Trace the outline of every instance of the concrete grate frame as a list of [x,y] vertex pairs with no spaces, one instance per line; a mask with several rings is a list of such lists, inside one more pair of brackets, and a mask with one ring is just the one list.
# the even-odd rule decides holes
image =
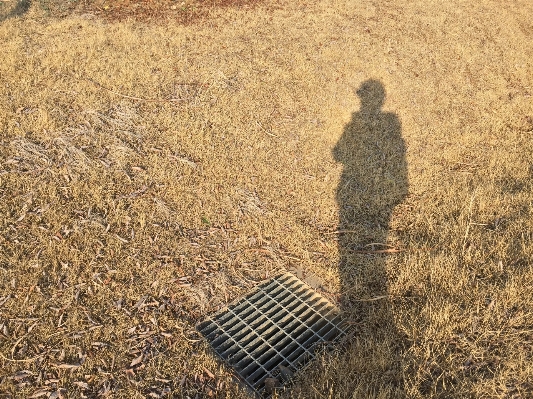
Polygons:
[[281,386],[288,382],[292,375],[315,357],[315,352],[318,344],[333,342],[346,334],[338,309],[325,298],[290,273],[285,273],[260,285],[248,295],[238,300],[226,309],[211,316],[197,326],[198,331],[207,339],[217,355],[233,368],[241,380],[259,396],[266,396],[272,392],[268,386],[270,378]]

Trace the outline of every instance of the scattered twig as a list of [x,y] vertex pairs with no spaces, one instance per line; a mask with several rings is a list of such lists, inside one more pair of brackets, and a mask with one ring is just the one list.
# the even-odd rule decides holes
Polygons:
[[368,247],[381,246],[386,247],[393,248],[393,246],[389,244],[376,242],[374,242],[364,245],[364,247]]
[[209,378],[214,379],[215,377],[215,375],[209,370],[205,367],[203,367],[203,371],[207,374]]
[[11,350],[11,356],[13,359],[14,355],[14,354],[18,345],[22,340],[28,336],[28,334],[25,334],[22,336],[16,341]]
[[389,295],[381,295],[383,296],[378,296],[373,298],[367,299],[359,299],[355,301],[359,302],[370,302],[379,300],[388,298],[391,296]]
[[126,95],[111,89],[88,77],[83,78],[96,86],[105,90],[111,93],[119,96],[125,98],[137,101],[152,102],[184,102],[188,101],[187,99],[175,98],[166,99],[152,98],[145,98]]
[[338,230],[330,232],[326,232],[323,234],[330,235],[339,234],[352,233],[356,233],[359,231],[353,230]]
[[398,253],[406,251],[406,249],[390,248],[386,248],[388,249],[374,250],[350,250],[348,251],[352,253],[367,254],[389,254]]
[[321,393],[318,391],[316,387],[312,386],[315,392],[322,398],[326,397]]
[[464,255],[467,245],[468,236],[470,231],[472,215],[472,211],[474,200],[476,196],[477,192],[475,190],[471,198],[468,213],[468,221],[465,232],[464,239],[463,238],[462,254]]
[[41,354],[31,358],[27,359],[15,359],[9,358],[0,353],[0,357],[5,360],[11,362],[30,362],[35,360],[43,356],[45,354]]

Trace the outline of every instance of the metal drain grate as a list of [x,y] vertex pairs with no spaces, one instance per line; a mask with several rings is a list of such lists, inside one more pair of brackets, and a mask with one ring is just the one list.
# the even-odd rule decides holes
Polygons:
[[[345,334],[337,308],[289,272],[263,284],[246,297],[239,300],[227,309],[212,316],[198,326],[198,330],[206,337],[217,354],[225,361],[231,365],[244,382],[258,394],[272,393],[268,383],[279,382],[282,386],[292,374],[313,358],[317,343],[332,341]],[[273,377],[277,380],[267,380]]]

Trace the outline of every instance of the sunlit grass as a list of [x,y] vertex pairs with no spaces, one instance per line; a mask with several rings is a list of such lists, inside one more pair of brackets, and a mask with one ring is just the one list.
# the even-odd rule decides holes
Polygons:
[[[174,24],[106,23],[88,16],[52,19],[35,5],[22,17],[7,18],[0,25],[0,345],[0,390],[18,398],[66,390],[68,397],[165,397],[247,397],[232,380],[230,370],[216,359],[194,329],[195,322],[253,288],[257,282],[285,269],[320,278],[324,294],[335,302],[349,291],[353,307],[343,309],[355,333],[342,347],[323,356],[298,377],[288,397],[316,398],[413,397],[528,397],[532,395],[532,258],[533,88],[532,7],[528,2],[398,1],[375,4],[368,2],[265,3],[252,9],[212,9],[210,17],[188,26]],[[397,254],[355,253],[350,259],[353,274],[339,274],[339,206],[336,196],[343,169],[331,152],[360,106],[355,90],[369,78],[381,82],[387,93],[382,111],[396,116],[402,127],[408,194],[393,210],[387,226],[354,225],[353,243],[342,241],[343,248],[376,250],[369,238],[380,236]],[[380,172],[368,169],[360,183],[367,187],[379,183]],[[361,209],[369,204],[356,196],[350,206]]]

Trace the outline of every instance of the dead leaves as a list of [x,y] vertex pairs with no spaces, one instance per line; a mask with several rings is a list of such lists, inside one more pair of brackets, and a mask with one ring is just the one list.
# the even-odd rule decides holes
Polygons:
[[19,371],[12,376],[10,378],[16,381],[17,382],[23,381],[25,379],[34,375],[34,374],[32,371],[28,370],[23,370]]
[[59,389],[57,390],[52,392],[48,398],[49,399],[62,399],[66,398],[66,390],[64,389]]
[[[147,365],[143,363],[149,361],[153,352],[158,351],[161,344],[162,339],[155,330],[151,330],[148,326],[142,329],[135,326],[127,330],[127,333],[132,336],[126,340],[129,344],[131,348],[129,354],[135,356],[131,361],[124,371],[129,380],[134,380],[136,376],[136,372],[145,368]],[[133,308],[140,308],[148,297],[142,297]]]
[[179,385],[183,391],[187,391],[196,392],[197,397],[199,393],[204,393],[208,397],[215,397],[219,391],[223,390],[225,386],[225,382],[220,379],[217,380],[215,375],[211,371],[205,367],[203,367],[201,372],[190,375],[187,375],[182,378]]
[[214,379],[215,377],[216,376],[207,369],[208,368],[203,367],[203,370],[204,372],[209,378]]
[[132,368],[136,366],[141,363],[144,357],[144,355],[142,352],[139,356],[132,360],[132,362],[130,364],[130,368]]
[[84,390],[89,390],[89,384],[85,383],[87,382],[79,381],[74,381],[73,384]]
[[0,297],[0,307],[4,305],[10,298],[11,300],[11,295],[8,295],[4,297]]
[[53,367],[55,367],[59,369],[64,369],[71,370],[76,369],[82,366],[82,365],[78,363],[72,364],[62,363],[64,364],[54,364]]
[[34,391],[32,395],[28,397],[30,398],[28,399],[33,399],[45,396],[49,396],[50,392],[50,390],[48,389],[39,389],[35,391]]
[[49,399],[62,399],[66,397],[66,390],[61,388],[53,391],[49,390],[51,389],[44,388],[43,388],[35,390],[32,395],[27,398],[32,399],[43,397],[45,397],[45,396]]
[[[162,398],[171,396],[174,392],[184,392],[192,398],[197,394],[206,398],[219,396],[221,391],[230,390],[230,376],[225,376],[204,362],[193,360],[190,364],[177,367],[176,376],[169,372],[169,366],[181,351],[201,352],[202,340],[188,323],[175,327],[176,315],[186,314],[189,318],[201,312],[199,304],[210,304],[212,295],[217,295],[222,283],[220,278],[229,279],[223,262],[218,259],[218,253],[238,252],[241,247],[249,247],[249,241],[236,241],[238,233],[225,229],[211,227],[207,229],[180,231],[191,243],[190,257],[175,251],[161,250],[160,239],[150,247],[149,260],[163,268],[176,268],[173,275],[158,275],[133,297],[129,292],[109,290],[108,278],[118,282],[128,274],[110,267],[91,269],[79,279],[62,278],[78,268],[75,260],[67,258],[58,260],[58,278],[34,279],[22,282],[18,278],[9,292],[2,293],[0,310],[11,310],[17,300],[32,318],[0,320],[0,343],[6,344],[5,356],[13,359],[9,364],[12,376],[7,383],[24,392],[24,397],[57,398],[64,396],[95,398],[115,395],[123,386],[142,391],[145,397]],[[78,220],[97,223],[103,249],[112,242],[116,224],[102,217],[94,208],[79,210]],[[85,224],[72,222],[71,224],[46,225],[47,241],[57,242],[48,238],[57,231],[61,238],[61,243],[70,241]],[[262,278],[264,271],[246,268],[235,275],[227,294],[233,298],[244,280],[249,285]],[[242,262],[249,262],[257,256],[269,256],[270,252],[247,253],[242,256]],[[187,298],[189,289],[196,290],[198,301],[194,302]],[[119,320],[119,327],[110,334],[109,323]],[[84,354],[80,357],[75,354],[78,349]],[[175,321],[169,323],[169,316]],[[189,312],[188,307],[197,313]]]
[[128,378],[130,379],[134,379],[136,375],[133,369],[134,368],[127,368],[126,370],[125,368],[125,373]]

